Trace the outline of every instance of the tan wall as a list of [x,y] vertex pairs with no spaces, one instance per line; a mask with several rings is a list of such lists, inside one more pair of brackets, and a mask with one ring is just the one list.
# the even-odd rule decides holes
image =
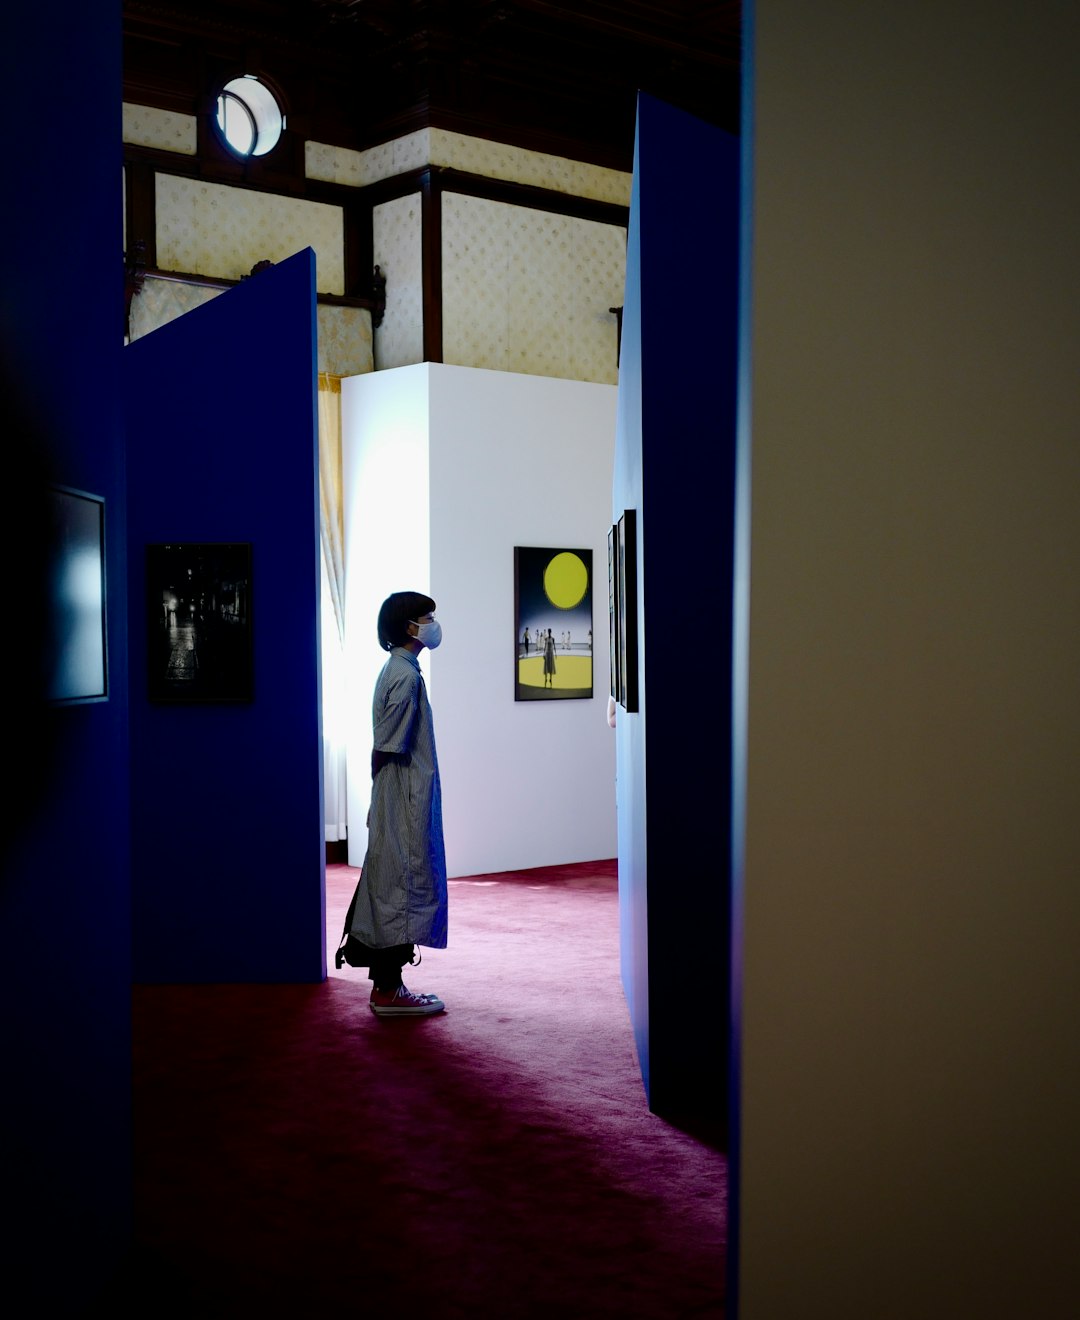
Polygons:
[[617,320],[611,309],[622,304],[626,269],[626,228],[445,192],[442,201],[442,263],[443,356],[448,364],[609,384],[617,383],[618,349]]
[[373,260],[387,280],[385,317],[376,334],[376,365],[379,370],[417,364],[423,360],[423,316],[422,213],[421,196],[419,192],[374,207],[373,215]]
[[[613,384],[617,379],[617,320],[610,308],[621,305],[625,272],[626,228],[447,192],[441,207],[443,360],[448,364]],[[344,223],[341,207],[161,173],[155,175],[157,264],[164,270],[239,279],[261,260],[277,261],[308,245],[316,252],[318,292],[341,293],[344,288]],[[429,165],[618,205],[629,205],[630,174],[432,128],[359,152],[316,142],[305,142],[306,177],[358,187]],[[373,336],[368,315],[349,315],[350,309],[320,309],[320,368],[342,375],[417,364],[424,358],[422,201],[419,192],[376,205],[373,214],[373,259],[387,279],[385,314]],[[185,154],[196,151],[196,118],[133,104],[123,105],[124,142]],[[136,338],[211,296],[174,287],[148,289],[135,301],[131,338]]]
[[316,288],[319,293],[341,294],[344,290],[343,215],[340,207],[171,175],[155,175],[158,265],[163,269],[233,279],[244,278],[259,260],[278,262],[310,245],[316,253]]
[[757,6],[753,496],[740,1320],[950,1320],[1074,1315],[1080,1169],[1080,210],[1076,126],[1080,119],[1080,27],[1074,6],[936,3],[881,7],[854,0],[815,5],[759,0]]

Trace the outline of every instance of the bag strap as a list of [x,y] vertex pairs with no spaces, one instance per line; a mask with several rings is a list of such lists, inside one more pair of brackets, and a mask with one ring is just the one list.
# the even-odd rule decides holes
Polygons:
[[347,943],[355,909],[360,881],[359,878],[347,911],[338,948],[335,953],[335,968],[340,971],[344,958],[344,951]]

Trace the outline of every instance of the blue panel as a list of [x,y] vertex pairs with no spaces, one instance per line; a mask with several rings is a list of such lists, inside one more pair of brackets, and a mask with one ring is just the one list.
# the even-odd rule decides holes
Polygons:
[[[325,976],[324,869],[318,671],[319,532],[316,435],[314,254],[307,249],[133,344],[128,351],[131,747],[135,774],[132,801],[135,980],[148,982],[320,981]],[[145,546],[178,542],[245,542],[251,544],[254,693],[247,703],[163,705],[148,700]]]
[[[619,713],[618,786],[623,975],[650,1105],[660,1113],[723,1123],[726,1110],[730,950],[730,856],[732,711],[732,636],[736,409],[739,392],[739,139],[644,95],[639,100],[620,377],[613,515],[636,506],[639,519],[639,714]],[[671,1010],[674,998],[696,1005],[691,1012]]]
[[[122,410],[119,386],[122,354],[120,6],[57,0],[53,5],[8,7],[0,50],[0,72],[8,106],[16,110],[6,145],[7,194],[0,215],[0,344],[5,446],[5,503],[2,530],[7,634],[3,654],[5,788],[2,845],[0,996],[4,1006],[4,1080],[0,1093],[5,1218],[4,1245],[11,1291],[22,1280],[40,1314],[89,1314],[129,1248],[131,1227],[130,1102],[130,968],[125,539]],[[91,493],[104,502],[107,632],[111,646],[108,701],[44,710],[36,705],[44,651],[45,481]]]
[[731,992],[727,1140],[728,1162],[728,1244],[726,1256],[727,1314],[733,1320],[740,1314],[740,1270],[742,1223],[742,1003],[746,804],[748,744],[751,503],[752,265],[755,120],[755,69],[752,54],[755,47],[756,0],[745,0],[742,11],[741,115],[740,124],[743,146],[741,154],[739,369],[735,477],[735,531],[733,589],[732,704],[731,933]]
[[[620,960],[622,979],[634,1032],[636,1048],[646,1094],[650,1094],[650,1051],[648,981],[648,920],[646,852],[645,749],[647,692],[640,691],[638,713],[617,712],[616,770],[620,916]],[[642,510],[642,348],[641,305],[642,271],[640,151],[640,128],[636,139],[627,250],[627,265],[620,348],[613,492],[613,524],[626,509]]]

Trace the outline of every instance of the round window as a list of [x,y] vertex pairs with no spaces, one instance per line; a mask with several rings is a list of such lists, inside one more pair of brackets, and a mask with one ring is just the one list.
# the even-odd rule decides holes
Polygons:
[[241,157],[263,156],[275,147],[285,126],[285,118],[273,94],[266,85],[253,75],[245,75],[227,82],[217,97],[216,122],[222,137],[231,150]]

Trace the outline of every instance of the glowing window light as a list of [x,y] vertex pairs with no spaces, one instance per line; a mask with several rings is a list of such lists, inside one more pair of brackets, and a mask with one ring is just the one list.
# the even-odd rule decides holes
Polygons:
[[286,125],[285,118],[275,97],[268,87],[252,74],[230,80],[222,89],[216,102],[216,124],[225,142],[238,155],[245,158],[263,156],[276,146]]

